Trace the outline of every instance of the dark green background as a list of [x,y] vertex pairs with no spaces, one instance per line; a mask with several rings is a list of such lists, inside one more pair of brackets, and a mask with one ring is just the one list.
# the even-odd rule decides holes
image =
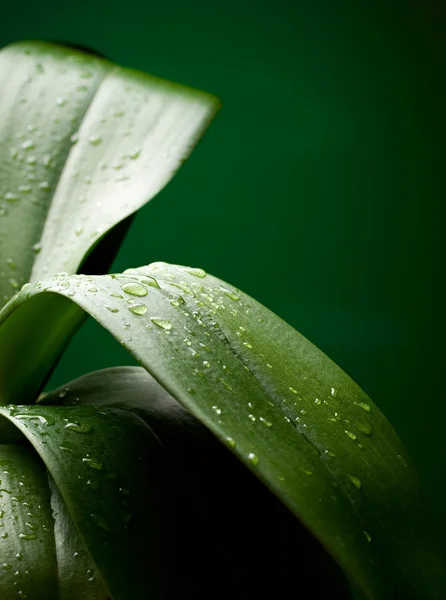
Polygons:
[[[445,154],[445,71],[444,14],[435,2],[423,0],[417,2],[308,0],[304,1],[204,0],[127,1],[81,0],[74,2],[23,0],[1,4],[0,45],[26,38],[66,41],[91,47],[117,62],[212,91],[223,99],[223,110],[188,163],[161,194],[139,213],[113,268],[117,270],[161,260],[202,267],[251,294],[296,327],[335,360],[365,389],[390,419],[411,451],[435,508],[441,509],[445,499],[446,417],[443,340],[446,332],[443,305],[444,219],[440,218],[444,192]],[[59,383],[92,369],[132,362],[119,345],[92,323],[88,322],[71,345],[52,382]],[[441,526],[446,535],[446,515],[440,515]]]

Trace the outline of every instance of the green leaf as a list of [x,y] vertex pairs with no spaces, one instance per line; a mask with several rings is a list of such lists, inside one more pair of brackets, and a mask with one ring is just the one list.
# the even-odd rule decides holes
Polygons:
[[50,494],[46,469],[37,456],[31,449],[22,446],[0,444],[0,597],[4,600],[15,600],[19,598],[37,600],[59,600],[59,594],[52,518],[50,502]]
[[[55,521],[54,532],[58,570],[60,600],[106,600],[109,596],[103,585],[99,574],[92,560],[87,548],[74,523],[63,499],[54,481],[50,477],[51,499],[51,504]],[[37,567],[34,563],[33,568]]]
[[[87,548],[110,595],[116,600],[126,600],[130,597],[141,598],[159,594],[164,585],[170,536],[169,469],[164,451],[146,424],[131,412],[117,409],[86,407],[69,407],[18,406],[0,409],[0,414],[13,422],[32,444],[44,462],[60,493],[53,496],[53,506],[59,514],[56,518],[56,535],[60,536],[73,521],[83,540],[71,555],[73,563],[71,576],[82,593],[74,597],[67,580],[61,587],[62,599],[89,598],[88,581],[96,576],[90,566],[82,572],[82,567],[89,563],[89,557],[85,555],[77,566],[75,552],[83,554]],[[65,539],[56,539],[57,557],[61,565],[60,575],[64,576],[71,569],[66,553],[71,552],[76,544],[76,535],[64,549]],[[53,539],[48,551],[52,551],[49,565],[56,555]],[[102,593],[100,583],[92,580],[93,585]],[[33,562],[33,571],[39,568],[39,562]],[[66,505],[68,514],[64,510],[61,498]]]
[[27,281],[52,276],[61,271],[74,273],[106,233],[152,198],[168,182],[190,152],[218,108],[218,101],[212,96],[147,75],[124,69],[91,55],[47,43],[27,42],[8,46],[0,52],[0,218],[0,253],[3,263],[0,269],[0,302],[6,301]]
[[192,597],[198,599],[252,598],[274,596],[284,600],[295,597],[296,574],[303,589],[311,589],[314,597],[329,597],[334,600],[351,598],[345,578],[321,546],[257,478],[253,475],[197,420],[167,393],[142,367],[120,367],[94,372],[66,384],[41,398],[41,403],[61,406],[88,406],[124,408],[136,413],[147,422],[169,454],[174,468],[176,508],[179,512],[175,529],[175,555],[172,559],[176,576],[166,581],[165,598]]
[[[0,315],[0,372],[3,401],[11,402],[17,392],[37,390],[33,374],[46,364],[46,356],[38,350],[48,332],[39,322],[47,312],[69,310],[71,300],[94,317],[145,366],[166,390],[221,439],[305,524],[370,598],[444,598],[446,587],[443,553],[434,538],[419,489],[418,482],[402,444],[382,414],[353,381],[314,346],[275,315],[243,293],[200,270],[158,263],[120,275],[91,277],[61,275],[41,285],[31,286],[16,296]],[[27,356],[29,343],[34,350],[33,362],[25,360],[21,363],[22,387],[9,386],[7,368],[21,361],[21,352]],[[11,349],[8,345],[18,324],[27,335]]]

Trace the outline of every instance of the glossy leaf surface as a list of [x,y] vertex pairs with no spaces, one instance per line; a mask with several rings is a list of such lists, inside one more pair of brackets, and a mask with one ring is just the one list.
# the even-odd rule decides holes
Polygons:
[[[40,316],[52,306],[68,307],[71,300],[90,314],[112,333],[180,403],[216,434],[302,521],[371,598],[425,598],[427,591],[432,598],[443,598],[445,587],[443,554],[432,537],[432,528],[425,517],[416,475],[398,437],[378,409],[348,376],[302,336],[253,299],[201,270],[158,263],[119,275],[98,277],[62,276],[25,290],[3,310],[0,331],[0,353],[5,346],[1,332],[13,331],[18,320],[32,332],[35,345],[46,335],[38,326]],[[28,379],[23,366],[23,389],[31,390],[34,384],[31,373]],[[4,398],[11,402],[13,396],[5,385]],[[35,369],[41,360],[36,345]]]
[[50,503],[50,493],[46,469],[36,454],[30,449],[20,445],[12,445],[0,444],[0,597],[4,600],[14,600],[21,598],[31,600],[59,600],[58,577],[53,530],[53,522]]
[[61,271],[74,273],[99,240],[118,223],[133,213],[148,201],[168,182],[190,152],[218,108],[218,101],[208,94],[116,66],[109,62],[68,48],[40,42],[24,42],[4,48],[0,53],[0,232],[0,302],[4,304],[26,281],[52,276]]
[[311,589],[314,597],[329,597],[334,600],[346,600],[351,598],[346,580],[331,558],[305,528],[255,476],[197,420],[177,402],[142,367],[119,367],[90,373],[66,384],[41,398],[40,403],[53,405],[55,411],[64,406],[83,405],[122,408],[135,412],[148,423],[170,456],[175,480],[175,505],[178,512],[175,529],[174,552],[172,558],[174,576],[166,580],[163,598],[173,599],[183,596],[203,600],[226,600],[230,597],[241,598],[279,597],[284,600],[294,600],[296,593],[296,576],[302,589]]
[[[63,513],[56,518],[56,533],[61,535],[67,526],[63,521],[73,521],[80,534],[79,547],[74,549],[71,560],[76,561],[75,553],[82,555],[87,548],[102,577],[106,588],[114,600],[123,600],[161,594],[168,564],[166,550],[169,545],[170,516],[169,503],[164,496],[168,488],[169,474],[164,451],[145,423],[132,413],[116,409],[80,407],[16,406],[0,409],[0,414],[10,420],[32,444],[50,473],[60,493],[53,496],[53,506],[60,513],[62,498],[69,512],[65,520]],[[88,589],[89,579],[96,591],[102,592],[92,568],[88,567],[77,582],[78,590],[89,600]],[[65,552],[73,550],[77,537],[71,538],[64,550],[59,546],[65,542],[59,537],[56,541],[57,557],[61,562],[61,576],[67,570]],[[48,545],[49,557],[45,557],[45,564],[55,560],[54,534],[52,526],[50,532],[52,543]],[[70,600],[69,590],[61,586],[62,599]],[[72,576],[79,575],[78,567],[74,567]],[[88,564],[88,557],[84,556],[79,562]]]
[[74,523],[56,484],[50,477],[51,503],[54,519],[54,535],[58,570],[59,600],[107,600],[109,596],[96,569],[89,552]]

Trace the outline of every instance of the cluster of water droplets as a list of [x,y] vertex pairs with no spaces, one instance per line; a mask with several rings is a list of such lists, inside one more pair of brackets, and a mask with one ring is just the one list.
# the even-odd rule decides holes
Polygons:
[[[26,566],[28,562],[26,558],[28,544],[42,542],[42,536],[51,531],[52,523],[45,515],[29,473],[21,471],[16,465],[14,460],[1,456],[0,461],[0,552],[3,562],[0,563],[0,576],[2,570],[13,574],[12,585],[18,598],[27,598],[28,596],[22,588],[29,589],[31,576]],[[9,536],[15,536],[18,529],[18,537],[25,545],[21,551],[14,550],[12,554],[9,544]],[[1,547],[4,541],[5,548]]]
[[[78,449],[85,447],[83,438],[95,435],[95,421],[101,428],[105,425],[112,428],[120,426],[113,411],[104,412],[103,410],[88,408],[88,414],[78,410],[74,412],[62,407],[57,415],[44,407],[10,405],[8,409],[11,417],[15,419],[43,444],[47,444],[47,438],[51,429],[53,443],[55,433],[58,440],[58,447],[62,455],[61,459],[68,470],[72,464],[72,471],[78,473],[76,484],[84,486],[85,493],[92,495],[92,505],[100,504],[99,496],[106,494],[109,499],[109,503],[113,502],[113,497],[120,507],[118,516],[110,520],[96,511],[90,514],[90,518],[96,526],[106,532],[120,533],[126,530],[132,517],[132,511],[130,501],[130,491],[127,486],[122,483],[119,475],[106,465],[103,452],[99,449],[86,452]],[[34,533],[25,532],[27,536],[22,539],[33,539]],[[91,445],[94,449],[96,442],[92,436]],[[62,389],[61,400],[67,393]]]
[[[124,332],[122,343],[131,345],[132,327],[136,332],[141,331],[141,324],[150,334],[159,336],[165,348],[169,348],[171,362],[189,360],[191,374],[187,379],[189,395],[203,394],[203,390],[219,386],[218,401],[209,406],[214,421],[222,427],[228,447],[242,452],[249,463],[256,467],[262,457],[252,448],[247,448],[245,437],[239,446],[237,440],[239,428],[231,429],[234,418],[243,419],[240,409],[244,402],[235,392],[238,385],[230,366],[235,354],[242,362],[245,370],[251,372],[272,391],[271,402],[246,402],[246,430],[255,429],[257,435],[266,435],[277,427],[281,430],[284,422],[298,430],[310,453],[328,465],[335,462],[338,474],[340,464],[345,473],[342,484],[350,495],[364,493],[364,482],[352,465],[352,472],[346,471],[342,448],[352,444],[359,453],[366,448],[374,432],[372,408],[365,397],[358,395],[353,400],[351,392],[344,394],[342,385],[321,386],[315,395],[313,383],[305,381],[306,377],[286,383],[280,363],[270,354],[265,354],[257,330],[268,331],[267,320],[260,317],[241,293],[208,277],[202,269],[174,268],[161,263],[138,269],[131,269],[120,275],[110,276],[112,286],[100,284],[102,280],[86,277],[68,278],[64,275],[60,276],[58,285],[70,287],[66,292],[68,296],[76,294],[76,287],[82,287],[82,294],[99,295],[112,319],[117,319]],[[334,437],[343,438],[340,455],[329,446]],[[305,476],[312,477],[314,469],[302,461],[301,471]],[[319,431],[328,432],[325,444],[323,435],[319,437]],[[285,481],[283,474],[278,476],[279,481]],[[224,351],[228,356],[227,361],[223,359]],[[370,534],[365,534],[369,542]]]

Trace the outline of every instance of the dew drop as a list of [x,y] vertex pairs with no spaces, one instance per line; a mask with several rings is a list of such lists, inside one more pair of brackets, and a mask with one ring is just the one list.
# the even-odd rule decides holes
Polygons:
[[129,158],[133,160],[135,160],[139,158],[141,152],[140,148],[134,147],[136,148],[131,149],[129,153]]
[[360,479],[352,475],[349,475],[348,477],[353,484],[358,490],[361,489],[362,485],[362,483]]
[[35,148],[35,145],[33,141],[29,139],[27,140],[21,144],[21,147],[26,150],[30,150]]
[[90,136],[89,136],[88,140],[90,144],[91,145],[96,146],[100,144],[102,140],[102,139],[100,136],[96,135],[92,135]]
[[240,300],[240,296],[235,293],[232,291],[222,286],[220,286],[220,290],[228,297],[232,300],[235,301],[236,301]]
[[83,458],[82,461],[85,464],[89,467],[95,470],[100,471],[104,468],[103,467],[102,463],[99,462],[89,458]]
[[272,423],[271,422],[267,420],[262,417],[260,417],[259,420],[261,422],[266,426],[268,427],[272,427]]
[[92,429],[91,425],[87,423],[72,422],[65,424],[65,429],[78,433],[88,433],[92,431]]
[[47,415],[46,417],[42,415],[24,414],[14,414],[15,418],[19,420],[22,420],[37,421],[41,424],[46,426],[50,425],[50,426],[55,424],[55,422],[54,418]]
[[155,288],[160,289],[160,286],[158,282],[155,278],[151,277],[148,279],[143,281],[143,283],[147,285]]
[[222,413],[221,409],[217,406],[213,405],[215,406],[212,406],[212,409],[217,413],[215,414],[220,415]]
[[357,405],[367,412],[371,413],[371,408],[369,404],[362,402],[358,402]]
[[170,304],[175,307],[179,307],[180,305],[185,304],[185,300],[184,299],[182,296],[177,296],[170,299]]
[[345,433],[350,439],[355,440],[357,439],[357,437],[353,432],[346,430],[345,429]]
[[171,330],[172,328],[172,324],[169,320],[161,318],[155,317],[151,317],[151,321],[156,325],[161,328],[165,330]]
[[229,447],[234,448],[236,447],[236,443],[234,439],[230,437],[227,437],[226,439],[226,443],[227,443]]
[[248,456],[248,460],[252,463],[250,464],[256,465],[258,464],[258,460],[259,460],[257,456],[253,453],[249,453]]
[[196,277],[200,278],[204,278],[206,277],[206,273],[203,269],[197,268],[193,268],[189,269],[186,269],[186,272]]
[[10,192],[9,192],[4,195],[4,199],[9,203],[15,203],[19,198],[19,196]]
[[112,313],[116,313],[119,312],[119,309],[108,305],[105,305],[105,308]]
[[23,540],[28,541],[36,540],[37,538],[37,534],[33,533],[20,533],[19,536],[19,538]]
[[147,306],[143,304],[137,304],[128,307],[128,310],[137,315],[141,316],[147,313]]
[[131,295],[139,297],[143,297],[147,295],[148,294],[148,290],[142,285],[139,283],[129,282],[122,285],[121,284],[121,289],[125,292]]

